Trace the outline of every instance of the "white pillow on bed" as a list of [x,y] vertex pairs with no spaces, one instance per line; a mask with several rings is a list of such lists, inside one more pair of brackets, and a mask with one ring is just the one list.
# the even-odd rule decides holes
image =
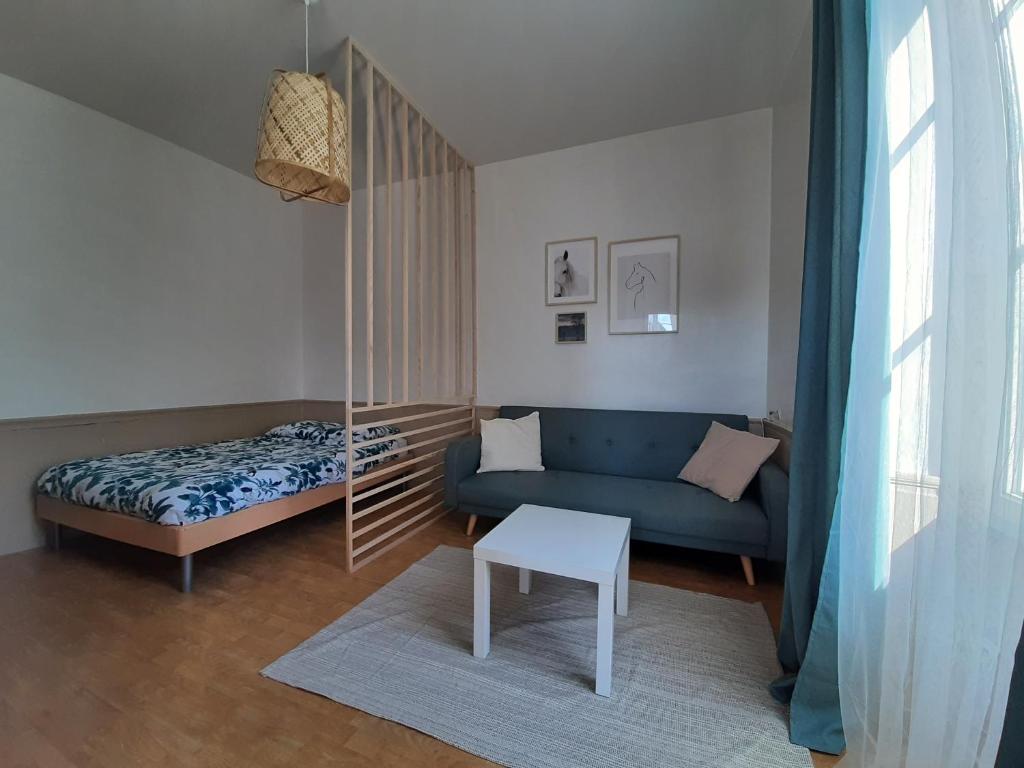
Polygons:
[[478,473],[497,471],[544,471],[541,455],[540,421],[539,412],[534,412],[519,419],[503,419],[481,420],[481,460]]

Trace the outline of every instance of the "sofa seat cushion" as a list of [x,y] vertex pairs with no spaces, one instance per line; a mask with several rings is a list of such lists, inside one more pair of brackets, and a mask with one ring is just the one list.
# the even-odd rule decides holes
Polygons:
[[564,508],[596,513],[631,517],[634,528],[684,536],[691,536],[763,545],[768,536],[768,520],[758,504],[749,498],[729,502],[704,489],[679,481],[658,481],[570,471],[549,470],[541,473],[493,472],[473,475],[461,481],[458,487],[459,503],[479,507],[490,507],[510,511],[525,503]]

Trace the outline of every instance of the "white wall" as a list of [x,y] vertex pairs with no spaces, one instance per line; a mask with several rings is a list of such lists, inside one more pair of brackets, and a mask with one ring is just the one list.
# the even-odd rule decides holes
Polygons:
[[343,208],[303,204],[303,348],[304,372],[303,397],[310,399],[336,400],[345,398],[345,345],[344,260],[345,214]]
[[[345,399],[344,208],[308,205],[304,206],[303,291],[304,398],[318,400],[340,400]],[[456,340],[449,337],[447,360],[440,352],[440,335],[443,321],[439,261],[439,224],[436,209],[426,225],[424,259],[434,266],[425,267],[424,305],[426,312],[424,325],[423,392],[419,388],[417,348],[420,334],[416,250],[416,182],[410,181],[406,190],[409,243],[409,398],[451,397],[455,387]],[[365,227],[367,195],[365,189],[356,189],[352,196],[353,236],[353,399],[363,401],[367,395]],[[387,397],[387,329],[386,264],[387,190],[383,183],[374,189],[374,400],[379,403]],[[401,225],[402,183],[396,180],[392,185],[392,397],[401,400],[405,362],[403,338]],[[463,326],[468,328],[471,303],[471,285],[468,268],[463,273]],[[453,294],[449,303],[449,327],[453,336],[458,306]],[[425,205],[430,209],[436,190],[429,179],[424,182]],[[465,361],[471,358],[470,333],[463,336]],[[470,390],[470,364],[465,363],[463,393]],[[448,263],[451,270],[456,230],[447,233],[451,249]],[[463,234],[465,243],[469,233],[467,214]]]
[[[736,412],[756,416],[766,414],[766,369],[768,349],[771,218],[771,110],[766,109],[479,167],[477,171],[479,302],[479,402],[486,404],[517,403],[590,407]],[[644,336],[608,335],[607,243],[612,240],[680,234],[680,333]],[[544,243],[579,236],[598,237],[598,303],[546,308],[544,301]],[[555,345],[555,312],[584,309],[588,314],[587,344]]]
[[778,410],[784,422],[792,424],[794,402],[801,299],[809,142],[811,42],[811,20],[808,14],[801,42],[795,52],[773,110],[772,125],[772,207],[769,348],[767,378],[767,404],[769,410]]
[[[343,397],[342,208],[281,204],[271,189],[143,132],[18,81],[0,75],[0,233],[0,418],[316,397]],[[735,410],[757,415],[775,407],[791,412],[799,302],[806,152],[806,62],[796,55],[787,105],[478,168],[480,401],[557,403],[617,407]],[[674,232],[682,235],[681,330],[677,335],[644,337],[607,335],[607,241]],[[578,346],[553,344],[555,309],[543,304],[543,242],[578,235],[599,236],[599,303],[579,306],[589,313],[589,343]]]
[[[304,398],[318,400],[345,400],[345,320],[344,244],[346,213],[344,208],[318,205],[303,205],[303,296]],[[353,400],[366,400],[366,265],[366,189],[355,189],[352,196],[353,232]],[[384,245],[386,189],[380,186],[375,189],[374,305],[374,388],[377,401],[384,397],[386,377],[385,347],[386,321],[384,292],[385,280],[385,249]],[[402,184],[396,182],[393,186],[394,230],[392,284],[394,386],[400,386],[401,276],[399,245],[399,210]],[[410,283],[410,316],[416,318],[416,288]]]
[[42,90],[0,75],[0,350],[0,418],[278,400],[302,396],[301,251],[302,209],[281,204],[272,189],[155,137]]

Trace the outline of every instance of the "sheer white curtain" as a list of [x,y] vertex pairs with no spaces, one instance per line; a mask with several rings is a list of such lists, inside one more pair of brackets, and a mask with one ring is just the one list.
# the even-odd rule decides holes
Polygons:
[[1024,608],[1024,544],[1022,540],[1024,393],[1022,386],[1022,333],[1021,98],[1024,81],[1024,10],[1008,0],[874,0],[869,3],[869,124],[866,197],[851,380],[833,546],[839,546],[840,581],[838,612],[841,703],[848,750],[841,766],[989,767],[995,759]]

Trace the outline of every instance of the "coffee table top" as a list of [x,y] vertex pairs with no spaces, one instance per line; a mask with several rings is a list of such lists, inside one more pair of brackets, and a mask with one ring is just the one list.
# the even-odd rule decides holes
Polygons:
[[622,548],[629,538],[631,520],[627,518],[533,505],[522,505],[477,542],[473,549],[474,558],[599,583],[613,583]]

